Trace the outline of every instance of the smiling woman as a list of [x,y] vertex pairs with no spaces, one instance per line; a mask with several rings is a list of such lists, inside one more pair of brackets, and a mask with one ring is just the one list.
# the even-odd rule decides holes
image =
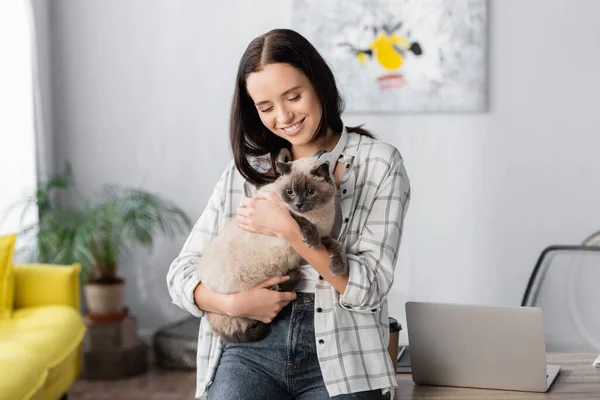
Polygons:
[[[252,40],[242,56],[238,70],[231,111],[230,138],[234,158],[218,182],[206,207],[178,257],[171,264],[167,277],[169,291],[174,303],[198,317],[216,314],[268,322],[268,331],[262,340],[243,342],[229,340],[218,335],[205,319],[201,320],[197,360],[197,398],[207,393],[210,399],[252,399],[256,398],[299,399],[389,399],[396,384],[393,362],[388,352],[389,324],[387,296],[391,288],[404,221],[410,198],[410,185],[400,153],[393,146],[377,140],[361,127],[346,127],[341,118],[343,104],[332,72],[322,57],[304,37],[291,30],[275,29]],[[252,282],[251,288],[237,291],[211,285],[211,276],[227,273],[226,265],[251,263],[254,254],[270,255],[267,245],[254,245],[237,261],[228,261],[221,250],[217,255],[219,262],[209,259],[209,250],[227,228],[234,221],[245,236],[256,235],[262,240],[275,236],[275,242],[299,256],[300,264],[285,272],[274,272],[281,263],[274,261],[260,263],[277,275],[255,286],[248,273],[232,277],[240,282]],[[335,195],[328,199],[336,217],[330,232],[305,235],[308,220],[297,220],[289,215],[309,208],[317,191],[312,180],[298,174],[298,181],[286,181],[285,163],[291,156],[294,165],[318,162],[318,179],[326,179]],[[293,293],[268,290],[286,279],[276,274],[298,275],[302,276]],[[276,180],[284,185],[281,192],[264,195],[260,191]],[[347,261],[343,269],[333,268],[341,258]]]

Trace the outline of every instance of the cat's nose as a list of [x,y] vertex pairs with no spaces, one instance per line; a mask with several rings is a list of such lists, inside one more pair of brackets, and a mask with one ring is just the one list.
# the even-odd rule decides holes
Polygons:
[[295,206],[299,211],[302,210],[302,209],[304,205],[304,203],[295,203]]

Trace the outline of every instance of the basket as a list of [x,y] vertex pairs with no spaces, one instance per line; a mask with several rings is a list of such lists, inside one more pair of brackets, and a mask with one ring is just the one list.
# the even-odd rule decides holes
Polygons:
[[196,357],[199,331],[200,319],[195,317],[186,319],[160,329],[155,334],[153,338],[153,346],[155,358],[157,365],[163,368],[169,369],[192,370],[196,370]]

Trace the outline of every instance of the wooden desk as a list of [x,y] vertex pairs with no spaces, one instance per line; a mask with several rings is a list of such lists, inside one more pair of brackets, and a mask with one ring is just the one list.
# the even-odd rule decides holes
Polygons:
[[599,354],[577,354],[549,353],[547,357],[547,363],[561,366],[561,371],[548,393],[538,393],[506,391],[428,386],[415,385],[410,374],[397,374],[399,386],[396,390],[395,399],[418,399],[422,400],[445,399],[460,400],[464,399],[507,400],[521,400],[544,398],[569,400],[584,399],[600,399],[600,368],[593,368],[592,363]]

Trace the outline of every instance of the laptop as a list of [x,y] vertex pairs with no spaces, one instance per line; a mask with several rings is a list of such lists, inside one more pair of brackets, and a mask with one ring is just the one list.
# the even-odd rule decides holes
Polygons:
[[406,302],[407,325],[413,380],[416,384],[538,392],[547,392],[559,373],[561,367],[546,364],[546,355],[544,317],[542,309],[535,307],[505,307],[415,302]]

